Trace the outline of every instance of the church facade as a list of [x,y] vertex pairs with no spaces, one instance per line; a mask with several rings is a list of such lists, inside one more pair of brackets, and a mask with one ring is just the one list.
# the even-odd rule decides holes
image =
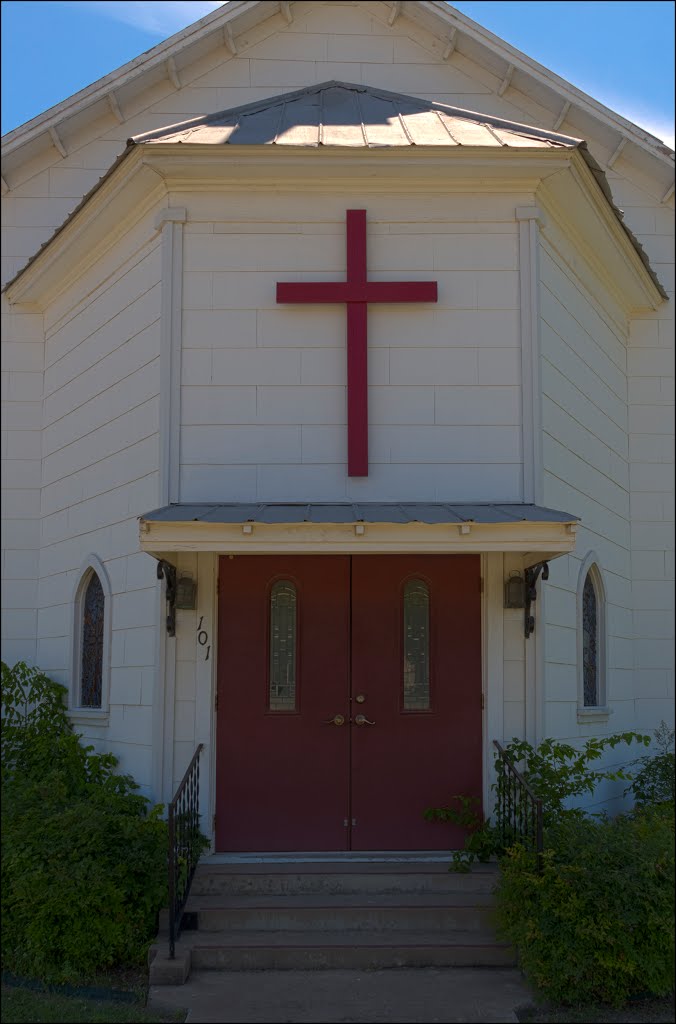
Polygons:
[[[73,726],[99,749],[112,751],[151,799],[167,802],[200,743],[203,826],[218,852],[430,849],[449,842],[422,819],[422,809],[462,792],[491,807],[493,741],[551,736],[571,741],[633,729],[647,732],[673,717],[673,155],[664,145],[440,2],[232,2],[3,139],[3,661],[30,661],[67,686]],[[620,806],[621,788],[594,797],[610,809]]]

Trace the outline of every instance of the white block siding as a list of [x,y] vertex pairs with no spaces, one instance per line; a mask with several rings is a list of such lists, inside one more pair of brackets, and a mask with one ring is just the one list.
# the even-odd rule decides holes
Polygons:
[[73,677],[71,623],[72,602],[83,562],[92,553],[102,560],[112,588],[109,717],[106,725],[76,723],[77,730],[100,749],[113,751],[120,759],[120,770],[132,773],[144,792],[151,793],[151,724],[156,655],[158,588],[153,560],[138,551],[138,516],[158,503],[158,428],[161,259],[158,236],[148,225],[136,228],[126,239],[123,259],[118,248],[89,270],[78,283],[49,306],[45,314],[45,345],[39,577],[37,589],[37,664],[52,677],[70,687]]
[[[635,599],[632,595],[632,536],[630,487],[627,326],[619,308],[599,303],[600,287],[595,296],[580,282],[552,245],[543,241],[541,257],[541,356],[543,425],[544,504],[570,510],[582,518],[575,554],[552,561],[549,582],[544,584],[546,617],[543,684],[545,689],[543,735],[581,741],[590,736],[654,728],[662,717],[670,717],[664,696],[655,686],[645,687],[635,664]],[[606,698],[612,713],[604,723],[578,720],[577,601],[581,565],[591,551],[597,554],[606,594]],[[597,792],[595,802],[610,806],[621,798],[624,782]],[[622,746],[603,759],[606,765],[625,763],[638,753]]]
[[[121,608],[116,611],[110,745],[144,784],[149,775],[151,653],[146,624],[136,620],[137,607],[155,587],[153,560],[138,553],[133,515],[157,504],[150,474],[134,477],[158,439],[144,435],[154,397],[151,368],[131,359],[129,376],[105,387],[63,339],[45,361],[42,315],[11,312],[3,308],[3,626],[3,658],[36,660],[65,681],[69,654],[65,609],[81,559],[92,550],[104,560]],[[104,173],[132,134],[333,78],[377,85],[551,129],[553,113],[513,85],[498,97],[499,77],[459,52],[443,62],[444,43],[400,16],[391,28],[381,4],[313,4],[295,4],[291,26],[278,14],[248,32],[234,58],[221,47],[181,70],[181,90],[165,78],[140,95],[119,94],[124,123],[118,125],[111,111],[83,129],[59,128],[69,156],[46,147],[7,174],[11,191],[2,200],[2,282],[14,275]],[[472,231],[459,227],[463,246],[456,250],[451,216],[441,216],[439,239],[446,244],[420,267],[404,235],[420,233],[418,223],[400,223],[381,207],[370,230],[370,265],[379,260],[380,274],[438,278],[442,302],[480,270],[493,295],[500,279],[508,284],[494,309],[479,291],[451,304],[453,328],[445,327],[441,304],[424,312],[380,309],[370,317],[372,445],[381,498],[437,493],[436,480],[447,496],[451,484],[480,499],[488,463],[428,463],[412,469],[404,444],[411,429],[425,433],[427,450],[503,454],[492,428],[517,427],[514,356],[519,347],[511,268],[473,265],[483,230],[492,234],[496,258],[513,242],[512,212],[489,219],[466,208]],[[219,328],[224,278],[197,266],[185,274],[184,359],[183,401],[185,436],[193,434],[180,485],[196,495],[215,483],[213,464],[200,465],[199,428],[217,428],[225,438],[245,426],[256,462],[229,461],[220,472],[227,499],[295,496],[316,485],[313,495],[338,493],[346,426],[340,419],[343,389],[334,383],[344,357],[344,312],[328,308],[296,310],[254,305],[244,294],[228,312],[230,346]],[[673,436],[668,405],[673,399],[673,316],[670,303],[653,315],[632,322],[627,354],[625,412],[629,440],[624,453],[611,447],[614,466],[602,486],[624,496],[607,521],[631,526],[627,540],[580,532],[579,551],[591,540],[603,558],[615,553],[613,701],[633,704],[636,727],[651,728],[666,714],[673,689],[670,582],[673,578]],[[608,174],[615,198],[670,291],[675,201],[660,203],[665,190],[636,146],[628,146]],[[574,559],[552,562],[551,630],[564,646],[560,661],[548,659],[548,690],[558,711],[542,717],[558,735],[580,735],[575,719],[569,636]],[[284,252],[295,224],[298,279],[310,279],[303,253],[312,243],[312,269],[335,273],[344,238],[344,205],[315,230],[327,233],[313,242],[308,218],[290,209],[281,240],[265,239],[271,258]],[[504,613],[504,735],[523,734],[525,727],[524,645],[520,612]],[[176,704],[177,738],[174,779],[193,741],[189,739],[190,656],[183,658],[189,612],[179,616]],[[617,135],[573,107],[559,130],[588,140],[593,153],[604,166],[617,145]],[[572,422],[553,424],[550,400],[545,396],[546,458],[558,460],[561,474],[577,451]],[[578,489],[565,494],[583,503],[583,515],[610,499],[610,493],[585,493],[599,448],[585,437]],[[193,232],[213,235],[203,250],[228,254],[216,235],[233,231],[224,221],[215,228],[194,204],[186,229],[186,254],[194,252]],[[104,390],[107,422],[95,420],[96,400],[79,402],[68,416],[68,387],[79,377]],[[158,341],[158,327],[149,323],[125,347],[135,359]],[[127,492],[125,512],[98,490],[99,461],[109,484]],[[511,456],[493,477],[504,499],[516,483]],[[277,375],[277,349],[295,352],[290,380]],[[294,280],[290,263],[273,263],[268,272],[268,287],[278,279]],[[270,462],[269,446],[281,444],[274,458],[293,457],[294,476]],[[86,446],[89,431],[107,445],[99,459]],[[312,393],[322,391],[326,421],[319,427]],[[103,323],[100,353],[103,366],[112,366]],[[101,514],[100,533],[74,539]],[[45,552],[39,569],[40,517],[45,518]],[[43,370],[48,383],[42,446]],[[399,232],[396,246],[371,234]],[[425,325],[424,360],[417,348],[422,336],[414,325]],[[551,472],[545,485],[551,505],[555,477]],[[79,487],[71,516],[70,481]],[[426,246],[437,230],[428,216]],[[476,345],[476,360],[458,354]],[[619,709],[607,728],[620,727]],[[60,325],[46,325],[50,341]],[[134,626],[118,617],[134,614]]]
[[671,299],[651,318],[632,320],[628,352],[629,470],[630,474],[632,589],[634,616],[634,672],[637,726],[651,730],[660,718],[673,722],[674,696],[674,315],[673,309],[674,271],[674,200],[667,206],[656,206],[649,195],[621,180],[615,186],[628,223],[638,236]]
[[425,197],[423,212],[419,196],[368,197],[368,262],[370,279],[431,279],[439,282],[439,303],[369,307],[370,467],[367,479],[346,477],[346,309],[333,306],[281,306],[276,303],[276,282],[345,278],[345,210],[356,202],[353,196],[333,195],[301,200],[297,195],[258,196],[230,195],[228,204],[238,222],[209,222],[222,205],[218,198],[184,197],[189,212],[184,249],[185,270],[182,374],[181,501],[265,500],[519,500],[522,492],[517,232],[513,213],[520,196],[487,197],[477,204],[470,196]]

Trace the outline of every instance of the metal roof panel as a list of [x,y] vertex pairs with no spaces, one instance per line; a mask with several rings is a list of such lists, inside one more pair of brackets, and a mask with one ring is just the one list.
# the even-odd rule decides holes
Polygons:
[[460,523],[493,524],[520,522],[549,522],[569,523],[576,522],[578,517],[565,512],[531,504],[461,503],[442,503],[410,502],[402,503],[347,502],[343,503],[218,503],[174,504],[148,512],[140,518],[149,522],[204,522],[234,525],[250,522],[271,525],[308,523],[319,524],[383,523],[402,524],[418,522],[433,525],[456,525]]
[[[377,146],[448,145],[454,142],[467,146],[563,147],[576,148],[580,140],[557,133],[425,99],[353,83],[330,81],[191,120],[134,136],[129,142],[136,144],[174,143],[188,141],[199,144],[269,144],[307,146],[330,145]],[[214,126],[236,125],[231,133],[213,133]]]

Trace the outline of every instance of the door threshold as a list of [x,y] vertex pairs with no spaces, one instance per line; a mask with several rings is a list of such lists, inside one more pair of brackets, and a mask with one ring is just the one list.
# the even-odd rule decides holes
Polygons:
[[447,862],[454,851],[440,851],[332,851],[310,852],[277,852],[213,853],[202,857],[200,863],[209,865],[232,864],[248,864],[331,863],[426,863]]

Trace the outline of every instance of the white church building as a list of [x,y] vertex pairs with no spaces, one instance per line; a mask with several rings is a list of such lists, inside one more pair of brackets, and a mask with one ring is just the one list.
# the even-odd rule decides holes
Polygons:
[[[168,802],[200,743],[202,824],[217,852],[425,850],[448,844],[421,815],[456,792],[477,796],[490,811],[494,740],[560,738],[572,743],[625,730],[649,731],[673,717],[674,154],[662,143],[442,2],[249,2],[234,0],[4,137],[2,147],[3,661],[27,660],[67,686],[72,724],[99,750],[112,751],[150,799]],[[621,806],[620,785],[594,798],[611,809]]]

